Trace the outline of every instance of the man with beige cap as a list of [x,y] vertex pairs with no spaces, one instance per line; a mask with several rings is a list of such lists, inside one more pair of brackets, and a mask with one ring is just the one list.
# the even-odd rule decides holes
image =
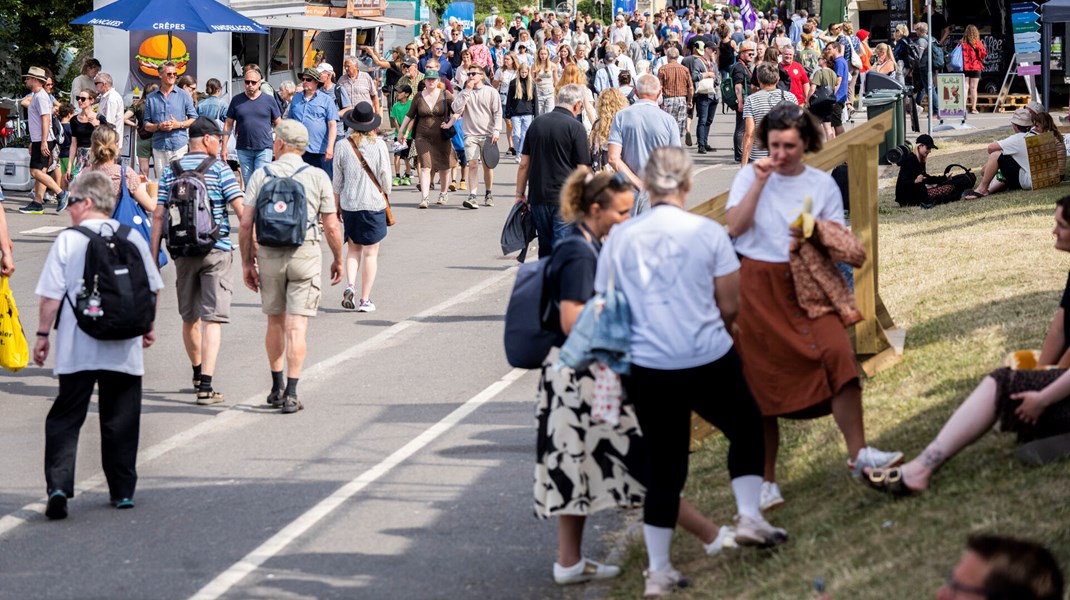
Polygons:
[[[261,293],[263,313],[269,318],[265,342],[272,379],[272,389],[265,402],[288,415],[304,408],[298,399],[297,386],[305,356],[308,318],[316,315],[321,295],[321,235],[315,222],[322,220],[324,236],[333,256],[330,269],[332,286],[340,283],[343,275],[342,240],[331,181],[322,169],[306,164],[302,157],[309,143],[308,129],[297,120],[285,119],[276,124],[273,151],[275,161],[254,172],[247,184],[239,235],[244,283],[250,290]],[[288,188],[302,190],[306,204],[307,228],[300,246],[259,246],[253,234],[258,220],[266,211],[287,212],[287,200],[302,200],[281,193]],[[286,379],[282,373],[285,361]]]
[[[987,148],[988,156],[982,172],[982,176],[976,189],[966,191],[963,195],[963,199],[975,199],[1005,190],[1032,190],[1032,182],[1027,150],[1026,137],[1036,134],[1031,131],[1033,124],[1032,114],[1028,109],[1020,108],[1012,114],[1011,123],[1014,133],[1005,139],[990,143]],[[1002,181],[996,180],[997,171],[1002,174]]]

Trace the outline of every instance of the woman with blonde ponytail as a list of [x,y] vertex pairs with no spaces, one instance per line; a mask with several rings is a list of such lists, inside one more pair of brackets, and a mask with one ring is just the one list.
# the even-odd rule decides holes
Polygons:
[[157,206],[157,199],[147,192],[146,184],[141,181],[137,173],[129,167],[125,167],[115,162],[120,152],[120,138],[115,129],[109,125],[101,125],[94,130],[91,136],[90,155],[84,172],[93,171],[98,171],[108,175],[111,179],[114,193],[118,197],[122,180],[122,170],[126,169],[126,185],[135,201],[144,209],[147,214],[151,215]]
[[[595,379],[591,371],[555,367],[560,349],[585,304],[594,294],[594,280],[602,241],[615,226],[628,219],[634,201],[631,183],[621,174],[605,173],[594,174],[586,167],[580,167],[566,181],[560,193],[561,216],[572,228],[555,246],[551,255],[546,288],[555,310],[550,321],[559,328],[559,336],[543,364],[537,398],[537,456],[534,491],[536,515],[540,518],[559,517],[558,558],[553,569],[555,582],[562,585],[615,577],[621,572],[618,566],[598,564],[582,555],[583,529],[587,516],[607,508],[641,506],[650,467],[633,406],[625,401],[617,425],[592,420],[590,411]],[[727,528],[720,530],[686,501],[679,500],[679,524],[699,538],[710,555],[719,551],[730,534]]]

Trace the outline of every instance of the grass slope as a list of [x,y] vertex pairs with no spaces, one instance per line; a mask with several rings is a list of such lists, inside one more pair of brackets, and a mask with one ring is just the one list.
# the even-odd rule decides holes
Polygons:
[[[778,473],[786,504],[767,515],[770,521],[789,530],[792,541],[777,551],[734,550],[707,558],[696,541],[680,531],[674,538],[673,564],[692,578],[692,587],[676,595],[681,598],[754,598],[789,599],[814,597],[813,580],[822,575],[832,597],[844,599],[910,599],[930,597],[959,557],[969,532],[995,532],[1032,538],[1050,546],[1066,570],[1070,565],[1070,461],[1031,469],[1014,460],[1014,436],[991,433],[956,457],[935,475],[930,491],[919,497],[894,502],[851,480],[845,467],[846,449],[831,417],[814,421],[781,422],[782,441]],[[881,181],[880,230],[881,294],[898,325],[908,330],[905,360],[864,383],[868,442],[883,449],[901,449],[911,458],[922,450],[969,391],[1013,349],[1038,348],[1062,293],[1070,258],[1052,248],[1054,200],[1070,192],[1066,186],[1034,192],[1007,193],[976,201],[963,201],[929,210],[899,208],[893,201],[895,173]],[[728,522],[735,512],[726,465],[727,443],[715,434],[693,455],[686,495],[717,522]],[[981,164],[989,137],[944,142],[930,158],[929,173],[939,173],[947,163]],[[641,597],[646,556],[640,539],[628,548],[624,574],[609,595],[620,598]]]

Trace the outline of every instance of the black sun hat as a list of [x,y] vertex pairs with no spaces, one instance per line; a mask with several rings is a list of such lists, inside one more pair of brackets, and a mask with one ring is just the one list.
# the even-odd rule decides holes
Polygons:
[[360,102],[354,106],[354,108],[343,115],[342,120],[345,126],[352,130],[362,132],[374,131],[379,127],[382,121],[382,116],[375,113],[372,105],[368,102]]

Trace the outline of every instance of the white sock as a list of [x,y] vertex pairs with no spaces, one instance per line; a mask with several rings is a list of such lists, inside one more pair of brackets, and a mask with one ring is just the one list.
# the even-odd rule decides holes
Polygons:
[[648,552],[649,568],[652,571],[663,571],[671,567],[670,555],[670,551],[673,529],[645,525],[643,526],[645,544]]
[[760,509],[760,495],[761,491],[762,477],[757,475],[752,475],[748,476],[743,476],[732,479],[731,483],[737,504],[737,511],[741,515],[757,518],[761,516]]

